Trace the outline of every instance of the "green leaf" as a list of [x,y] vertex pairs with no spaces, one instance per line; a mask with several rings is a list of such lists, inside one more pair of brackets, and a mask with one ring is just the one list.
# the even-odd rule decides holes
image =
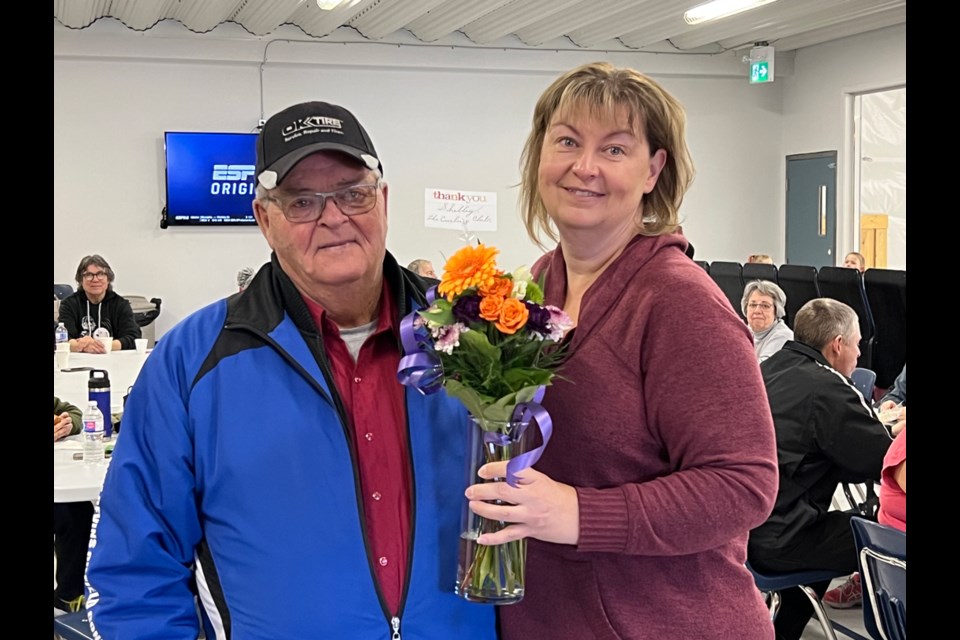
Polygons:
[[527,282],[526,289],[525,299],[542,306],[544,302],[544,292],[541,285],[531,280]]
[[445,379],[444,386],[448,394],[460,400],[469,412],[475,416],[482,416],[484,413],[484,408],[490,404],[493,399],[482,395],[473,389],[454,379]]
[[431,325],[450,325],[456,322],[452,312],[453,304],[444,298],[437,298],[431,307],[417,312]]

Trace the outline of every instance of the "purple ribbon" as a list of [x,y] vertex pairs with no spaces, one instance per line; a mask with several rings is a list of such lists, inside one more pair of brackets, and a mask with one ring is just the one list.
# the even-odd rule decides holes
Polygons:
[[[513,458],[508,461],[506,482],[513,487],[518,485],[517,473],[534,465],[540,458],[552,435],[552,420],[549,414],[540,403],[545,393],[545,386],[540,386],[530,402],[521,403],[516,406],[512,420],[527,423],[534,419],[541,434],[542,442],[540,446]],[[493,432],[485,432],[483,441],[503,446],[510,443],[511,437]],[[515,436],[518,440],[523,435],[522,431]]]
[[[439,391],[443,385],[443,368],[440,360],[433,350],[429,333],[424,325],[416,329],[414,325],[420,310],[415,310],[402,319],[400,326],[400,334],[404,355],[400,360],[397,374],[399,382],[404,385],[411,386],[425,396]],[[427,304],[431,306],[436,298],[436,286],[426,292]]]

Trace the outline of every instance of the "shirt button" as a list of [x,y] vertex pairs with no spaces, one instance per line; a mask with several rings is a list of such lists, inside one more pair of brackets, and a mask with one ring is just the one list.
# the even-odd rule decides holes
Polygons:
[[373,492],[372,497],[375,501],[377,501],[381,500],[382,496],[381,492],[375,491],[377,492]]
[[362,380],[362,378],[360,377],[355,377],[353,380],[354,382],[359,384]]
[[365,438],[368,442],[373,440],[373,436],[374,437],[372,433],[369,432],[364,435]]
[[379,564],[382,566],[386,566],[388,563],[388,561],[386,557],[380,557],[379,560]]

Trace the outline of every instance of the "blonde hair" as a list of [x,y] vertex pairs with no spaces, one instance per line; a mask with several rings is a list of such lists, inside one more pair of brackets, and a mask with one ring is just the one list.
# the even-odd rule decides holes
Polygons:
[[534,110],[531,129],[521,156],[520,203],[523,221],[529,236],[539,247],[545,247],[540,238],[541,232],[556,242],[558,234],[549,217],[539,191],[539,171],[543,142],[548,128],[556,115],[584,110],[593,117],[614,120],[622,108],[627,112],[628,126],[647,140],[651,154],[660,149],[666,150],[666,162],[653,190],[643,197],[643,219],[638,222],[638,233],[652,236],[675,232],[679,223],[679,209],[684,195],[694,177],[694,168],[685,139],[686,115],[680,102],[650,78],[631,68],[619,68],[605,62],[595,62],[578,67],[566,73],[553,82],[539,98]]
[[774,264],[773,259],[767,254],[753,254],[748,257],[748,263],[753,263]]

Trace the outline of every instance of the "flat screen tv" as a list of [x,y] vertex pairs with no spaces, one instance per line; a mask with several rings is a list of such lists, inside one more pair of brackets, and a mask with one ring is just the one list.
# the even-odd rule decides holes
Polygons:
[[166,206],[161,226],[186,225],[218,226],[229,225],[256,225],[252,210],[252,202],[254,195],[257,133],[193,132],[179,132],[167,131],[165,137]]

